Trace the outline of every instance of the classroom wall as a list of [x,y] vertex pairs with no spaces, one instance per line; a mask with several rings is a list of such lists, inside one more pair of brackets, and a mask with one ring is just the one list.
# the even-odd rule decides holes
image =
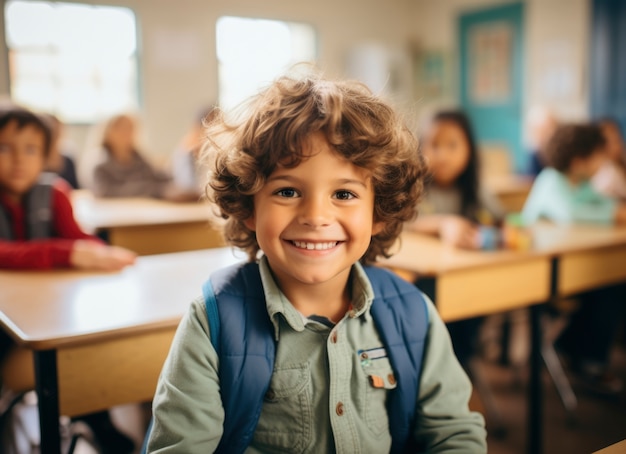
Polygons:
[[[127,6],[134,10],[138,18],[140,44],[143,49],[140,62],[141,94],[143,100],[144,128],[149,150],[152,154],[166,156],[171,152],[201,106],[217,98],[217,75],[215,41],[215,22],[222,15],[234,15],[303,22],[313,25],[318,32],[319,42],[318,52],[320,65],[325,72],[334,76],[343,75],[346,56],[352,49],[366,43],[393,48],[404,47],[410,19],[408,13],[411,0],[317,0],[313,2],[295,2],[283,0],[176,0],[99,0],[81,2]],[[68,131],[72,140],[80,146],[84,141],[89,128],[82,126],[69,126]],[[0,95],[8,93],[8,83],[2,70],[6,60],[5,50],[0,48]]]
[[[587,67],[591,20],[590,0],[524,0],[525,67],[524,112],[537,103],[554,109],[556,113],[564,119],[583,119],[589,116],[589,102],[588,71]],[[458,58],[457,29],[457,19],[460,14],[507,3],[514,3],[519,0],[416,0],[411,6],[416,25],[411,31],[411,40],[418,51],[435,51],[450,55],[453,62]],[[451,92],[430,103],[452,104],[457,100],[459,81],[456,67],[451,63],[452,73]],[[427,102],[424,107],[431,107]]]
[[[209,2],[202,0],[84,0],[89,3],[124,5],[134,9],[138,19],[141,52],[140,63],[141,94],[148,151],[164,160],[170,153],[200,107],[216,99],[218,90],[215,48],[215,22],[221,15],[236,15],[306,22],[318,29],[320,65],[330,76],[346,75],[348,57],[363,49],[387,49],[395,61],[401,61],[402,78],[415,82],[414,64],[417,57],[425,50],[442,52],[446,57],[446,86],[443,94],[435,99],[426,99],[410,87],[402,87],[403,107],[413,109],[417,118],[421,110],[438,103],[454,104],[458,95],[457,46],[456,39],[458,14],[516,0],[318,0],[314,2],[292,2],[284,0],[213,0]],[[588,114],[587,58],[590,29],[590,0],[525,0],[525,45],[526,49],[524,110],[539,103],[551,106],[564,118],[585,118]],[[5,44],[0,47],[0,97],[9,93]],[[69,126],[68,131],[71,140],[79,147],[83,146],[89,128],[85,126]],[[4,22],[0,20],[1,32]]]

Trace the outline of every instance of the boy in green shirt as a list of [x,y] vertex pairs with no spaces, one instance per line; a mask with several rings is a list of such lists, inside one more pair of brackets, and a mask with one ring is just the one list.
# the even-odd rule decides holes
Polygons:
[[[420,298],[412,303],[423,304],[427,317],[423,358],[414,401],[407,403],[411,416],[406,439],[393,439],[389,402],[405,380],[387,352],[395,346],[386,344],[375,320],[377,297],[365,265],[389,254],[405,222],[415,216],[415,207],[422,191],[425,167],[415,138],[390,108],[359,83],[336,82],[310,76],[300,79],[282,77],[249,103],[245,118],[234,124],[220,119],[209,129],[209,142],[205,154],[213,169],[209,182],[211,196],[225,221],[225,240],[247,252],[263,287],[244,291],[262,294],[262,313],[276,347],[270,380],[246,452],[359,453],[388,453],[394,445],[399,452],[487,452],[483,417],[467,408],[472,386],[456,359],[445,326],[430,301]],[[220,446],[228,411],[222,392],[232,384],[219,381],[232,360],[213,347],[204,298],[195,300],[179,327],[160,378],[153,405],[154,422],[148,442],[148,452],[173,453],[231,452],[232,445]],[[221,333],[222,344],[245,336],[239,332]],[[253,322],[241,313],[241,325]],[[240,405],[251,405],[242,396]],[[388,272],[388,280],[400,285]]]

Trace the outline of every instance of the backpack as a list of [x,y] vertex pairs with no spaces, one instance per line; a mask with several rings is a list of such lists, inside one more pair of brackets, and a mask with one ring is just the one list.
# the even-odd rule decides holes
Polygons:
[[[220,390],[225,413],[224,431],[216,453],[243,453],[252,440],[261,411],[264,396],[268,389],[273,370],[275,350],[274,329],[268,316],[258,263],[236,264],[216,272],[204,283],[203,290],[211,343],[220,357]],[[418,289],[389,271],[378,267],[364,267],[375,294],[370,311],[387,351],[397,379],[397,387],[389,392],[388,406],[389,424],[392,440],[391,453],[399,453],[407,451],[415,415],[415,405],[418,395],[425,339],[428,331],[428,310],[422,294]],[[142,452],[146,452],[146,441]]]
[[[26,235],[28,240],[51,238],[53,229],[52,224],[52,197],[53,183],[57,176],[49,173],[45,173],[40,176],[38,183],[32,187],[26,195],[24,200],[26,211]],[[14,234],[11,222],[6,212],[0,204],[0,239],[14,240]]]

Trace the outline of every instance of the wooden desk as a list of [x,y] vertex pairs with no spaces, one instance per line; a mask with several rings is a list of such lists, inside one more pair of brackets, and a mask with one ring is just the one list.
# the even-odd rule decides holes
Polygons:
[[532,227],[532,231],[534,244],[533,249],[536,253],[549,255],[557,259],[556,280],[556,286],[553,292],[555,296],[568,296],[602,286],[626,281],[626,227],[598,226],[589,225],[561,226],[546,223],[542,223]]
[[465,318],[511,310],[547,301],[550,294],[550,258],[542,254],[526,253],[522,254],[511,251],[500,251],[490,252],[461,250],[446,246],[434,238],[408,232],[402,235],[398,253],[382,263],[394,268],[415,273],[415,277],[421,276],[436,277],[437,308],[443,320],[447,322]]
[[177,203],[147,198],[122,198],[110,199],[96,198],[88,191],[80,190],[72,192],[72,202],[76,219],[84,230],[91,233],[106,232],[110,243],[130,249],[141,255],[155,254],[193,250],[224,246],[220,233],[210,226],[212,216],[210,204],[200,202]]
[[0,271],[0,324],[19,345],[34,352],[36,389],[38,394],[43,453],[59,453],[60,443],[58,428],[58,414],[72,416],[104,409],[122,403],[148,401],[153,397],[157,380],[177,325],[192,299],[202,294],[201,285],[213,271],[245,259],[242,253],[235,254],[228,247],[207,250],[141,257],[135,265],[117,273],[96,273],[73,271],[21,272]]
[[594,454],[622,454],[626,453],[626,439],[621,441],[600,450],[593,453]]
[[498,175],[485,176],[485,185],[498,199],[507,212],[517,212],[521,211],[532,186],[532,179],[528,177],[512,174],[500,174]]
[[538,303],[546,302],[555,297],[569,295],[609,284],[626,281],[626,227],[573,226],[565,227],[541,222],[531,228],[534,241],[533,248],[525,252],[499,251],[488,252],[459,250],[444,245],[436,239],[408,232],[402,235],[398,253],[383,263],[406,273],[413,273],[413,277],[427,276],[436,278],[435,291],[438,310],[446,322],[470,316],[506,311],[520,307],[530,306],[531,332],[531,345],[528,428],[529,426],[529,453],[542,453],[541,353],[542,337],[540,322],[540,307]]

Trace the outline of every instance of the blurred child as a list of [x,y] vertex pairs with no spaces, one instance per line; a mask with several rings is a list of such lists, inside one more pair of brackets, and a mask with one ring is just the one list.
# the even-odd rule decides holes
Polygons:
[[605,118],[598,121],[600,127],[606,141],[607,156],[608,158],[592,178],[592,185],[597,191],[610,197],[614,197],[626,201],[626,145],[619,124],[616,120],[609,118]]
[[200,148],[204,138],[204,128],[216,117],[217,109],[213,106],[201,110],[196,117],[193,123],[187,132],[183,137],[174,152],[172,158],[172,165],[173,185],[182,193],[187,194],[187,198],[191,200],[196,200],[204,194],[204,183],[206,176],[200,166],[198,161]]
[[[591,223],[602,225],[626,224],[626,204],[599,193],[592,186],[590,180],[607,159],[606,141],[599,126],[590,124],[566,124],[557,129],[545,148],[549,165],[536,178],[522,212],[525,223],[532,223],[544,218],[560,224]],[[598,391],[607,392],[618,392],[622,386],[621,381],[609,373],[609,353],[618,328],[618,323],[626,301],[626,285],[614,285],[580,295],[581,307],[573,316],[569,324],[557,340],[556,346],[570,361],[573,369],[588,384]]]
[[129,115],[123,114],[110,118],[104,128],[103,136],[100,144],[103,152],[103,161],[96,166],[93,172],[93,191],[96,196],[103,197],[147,197],[162,198],[166,196],[170,177],[154,168],[138,150],[136,135],[137,135],[137,124],[135,119]]
[[78,189],[79,187],[74,160],[68,154],[64,153],[63,147],[64,133],[64,125],[56,116],[49,114],[44,117],[50,122],[52,133],[52,141],[46,167],[46,171],[51,172],[61,177],[69,184],[72,189]]
[[403,452],[459,450],[466,452],[486,452],[483,417],[467,408],[471,385],[454,356],[447,332],[433,305],[416,288],[380,267],[368,266],[380,256],[387,256],[404,223],[414,216],[424,171],[416,140],[390,108],[359,83],[329,81],[311,76],[302,79],[280,78],[251,101],[246,117],[234,125],[218,121],[208,143],[213,171],[209,183],[213,198],[226,222],[225,239],[248,253],[250,262],[215,273],[206,284],[206,298],[197,298],[180,324],[162,372],[154,400],[154,420],[148,443],[148,452],[305,452]]
[[[429,169],[430,178],[427,183],[425,196],[419,207],[420,216],[406,227],[412,230],[437,236],[445,243],[464,249],[480,249],[483,242],[479,223],[484,222],[495,224],[503,218],[504,212],[495,198],[479,183],[479,160],[478,149],[469,120],[463,112],[452,110],[439,112],[433,116],[422,136],[421,146]],[[457,357],[466,368],[467,362],[474,353],[480,325],[483,317],[452,322],[447,324]],[[432,294],[431,281],[423,278],[416,284],[428,294]]]
[[483,222],[495,223],[504,216],[504,212],[496,198],[479,183],[479,157],[470,122],[466,115],[460,111],[443,111],[434,115],[423,134],[421,146],[424,154],[430,175],[427,184],[424,198],[419,206],[420,216],[407,226],[412,230],[439,236],[443,241],[457,247],[469,249],[477,249],[481,247],[479,224]]
[[43,173],[51,143],[51,133],[46,123],[38,116],[18,106],[0,111],[0,268],[45,269],[56,267],[71,267],[88,269],[116,270],[134,262],[135,254],[127,250],[106,245],[96,238],[84,233],[74,220],[71,204],[67,195],[68,187],[64,181],[52,175]]
[[558,128],[546,146],[546,155],[550,167],[543,169],[534,182],[523,209],[522,214],[526,223],[532,223],[543,217],[558,223],[589,222],[603,224],[626,223],[626,205],[595,190],[591,183],[591,179],[607,160],[606,142],[599,126],[588,124],[567,124]]
[[[0,111],[0,268],[15,269],[47,269],[55,267],[69,267],[99,270],[118,270],[134,262],[135,254],[125,249],[105,245],[99,240],[82,232],[74,219],[70,202],[66,193],[68,189],[67,184],[61,179],[49,174],[43,174],[52,141],[52,134],[46,121],[26,109],[16,106],[4,106]],[[111,449],[105,452],[132,452],[132,442],[112,426],[107,411],[90,415],[84,418],[91,426],[100,444]],[[14,345],[4,332],[0,331],[0,362]]]

